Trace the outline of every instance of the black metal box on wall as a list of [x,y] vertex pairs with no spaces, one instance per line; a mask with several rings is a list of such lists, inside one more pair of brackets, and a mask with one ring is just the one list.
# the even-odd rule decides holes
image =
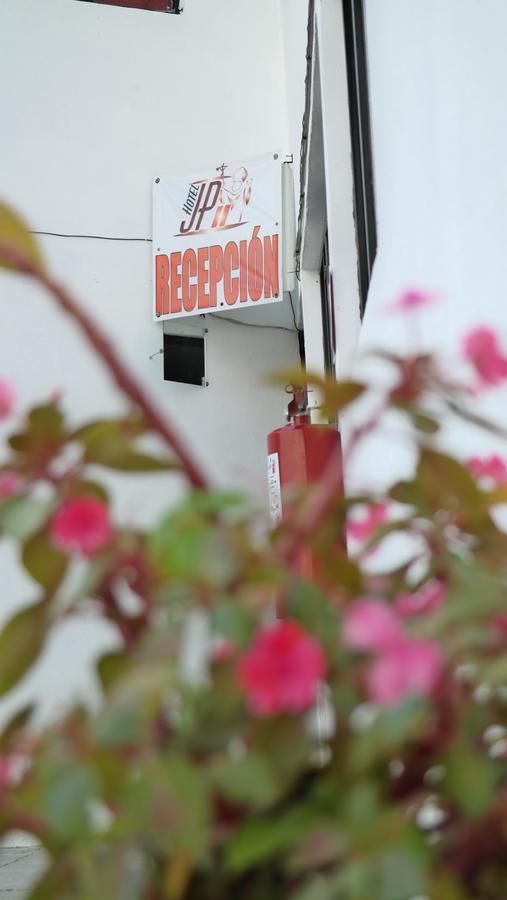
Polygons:
[[207,387],[206,374],[206,340],[203,334],[185,334],[165,330],[163,339],[164,380],[180,383]]

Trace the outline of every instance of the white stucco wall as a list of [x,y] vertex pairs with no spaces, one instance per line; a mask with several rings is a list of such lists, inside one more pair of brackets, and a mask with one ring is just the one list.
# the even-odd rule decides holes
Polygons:
[[281,24],[284,52],[286,99],[289,144],[288,151],[294,156],[294,177],[297,212],[299,207],[300,183],[300,152],[302,137],[302,127],[305,104],[305,93],[308,11],[308,0],[280,0]]
[[[180,17],[67,0],[1,0],[0,11],[1,54],[0,59],[0,196],[21,210],[34,230],[141,238],[151,237],[151,182],[158,173],[179,173],[289,146],[284,85],[284,55],[277,2],[253,5],[247,0],[188,0]],[[47,237],[40,240],[53,272],[70,285],[116,341],[126,359],[154,398],[175,420],[214,481],[241,484],[263,496],[265,489],[265,435],[283,422],[284,392],[263,383],[268,370],[293,364],[298,359],[297,340],[290,331],[244,327],[207,317],[209,389],[164,383],[161,357],[147,358],[161,347],[161,326],[151,322],[151,244]],[[63,387],[67,411],[74,419],[116,413],[124,403],[71,325],[55,312],[42,292],[19,278],[1,274],[2,324],[0,331],[0,376],[15,380],[23,407]],[[21,687],[23,698],[34,692],[43,700],[43,714],[52,714],[69,694],[92,689],[86,662],[111,637],[92,623],[63,627],[49,655]],[[117,515],[146,520],[171,502],[178,489],[176,479],[140,477],[128,491],[119,477],[114,509]],[[0,623],[36,595],[35,586],[16,572],[11,546],[0,543],[2,594]],[[0,703],[5,715],[10,702]]]
[[[507,347],[507,125],[504,113],[507,60],[504,37],[507,29],[507,4],[502,0],[365,0],[379,247],[359,346],[364,351],[373,346],[416,347],[418,342],[440,350],[447,367],[456,372],[462,334],[478,323],[490,323],[499,330]],[[370,442],[351,473],[351,483],[380,485],[393,479],[411,464],[411,453],[402,439],[392,435]],[[406,286],[423,286],[440,294],[442,300],[410,327],[404,319],[386,315],[386,305]],[[492,450],[494,439],[452,423],[446,432],[446,442],[464,456]],[[481,397],[481,410],[505,421],[506,391],[495,389]],[[374,378],[382,378],[381,367],[367,366]]]

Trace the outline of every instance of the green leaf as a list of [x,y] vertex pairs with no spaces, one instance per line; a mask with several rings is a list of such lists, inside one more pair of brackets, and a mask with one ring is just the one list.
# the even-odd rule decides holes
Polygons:
[[427,726],[428,720],[428,710],[421,698],[409,697],[393,709],[388,709],[380,713],[370,728],[363,733],[356,736],[350,746],[350,764],[354,772],[360,772],[369,768],[372,764],[381,759],[390,758],[400,751],[407,742],[415,740],[424,730]]
[[240,563],[232,529],[219,527],[211,518],[188,506],[184,506],[167,516],[149,537],[148,547],[151,558],[162,574],[171,578],[186,578],[203,581],[216,586],[222,585],[237,574]]
[[209,786],[203,769],[180,756],[172,755],[164,762],[164,769],[168,779],[168,785],[171,796],[174,800],[177,813],[177,819],[172,837],[177,847],[183,845],[191,851],[199,850],[205,839],[211,816],[211,799]]
[[[483,681],[492,688],[505,686],[507,682],[507,656],[503,655],[494,659],[492,662],[484,664],[484,663],[480,666],[481,680]],[[476,629],[474,629],[474,635],[476,635]]]
[[415,408],[409,408],[408,412],[416,429],[424,434],[432,435],[438,432],[440,427],[439,423],[436,419],[425,412]]
[[421,493],[418,484],[414,481],[399,481],[393,485],[389,491],[388,496],[397,502],[408,505],[418,507],[421,505]]
[[210,515],[217,514],[226,514],[237,513],[251,510],[252,498],[240,491],[224,490],[211,490],[209,491],[193,491],[186,501],[185,507],[191,510]]
[[299,622],[315,637],[321,642],[333,658],[336,654],[336,637],[339,621],[337,604],[330,603],[329,598],[312,583],[304,581],[297,581],[289,594],[287,600],[287,613]]
[[134,745],[142,741],[145,728],[145,718],[144,711],[137,706],[131,705],[104,710],[94,721],[93,732],[95,740],[101,745],[108,747],[119,747],[130,744]]
[[230,841],[226,851],[226,865],[229,870],[237,873],[242,872],[254,866],[263,865],[269,860],[290,848],[297,841],[315,824],[314,813],[308,808],[301,807],[289,811],[277,817],[264,817],[248,821],[237,830]]
[[76,839],[84,835],[89,829],[89,802],[98,795],[98,781],[96,771],[90,766],[74,764],[72,766],[57,773],[46,787],[44,808],[47,819],[56,835],[64,839]]
[[[0,244],[11,249],[22,256],[31,265],[41,272],[44,268],[42,255],[36,241],[21,217],[4,203],[0,203]],[[20,266],[11,262],[2,254],[0,245],[0,267],[15,270],[20,270]]]
[[0,736],[0,750],[4,752],[9,749],[10,744],[17,734],[27,726],[35,710],[35,705],[31,703],[26,705],[11,718],[4,727]]
[[102,485],[94,481],[88,480],[78,480],[80,481],[73,482],[69,493],[73,496],[94,496],[108,504],[110,499],[107,489]]
[[428,886],[428,852],[423,843],[424,839],[420,836],[412,841],[408,833],[406,838],[401,840],[394,847],[387,847],[379,853],[374,865],[374,882],[378,900],[406,900],[406,898],[420,896],[425,894]]
[[46,501],[42,501],[26,496],[17,496],[0,505],[0,530],[21,541],[25,540],[42,526],[52,506]]
[[484,750],[475,752],[469,745],[464,743],[453,748],[444,760],[445,770],[444,784],[459,809],[467,816],[480,816],[487,810],[496,793],[502,774],[500,764],[488,758]]
[[211,538],[211,529],[208,524],[196,521],[194,528],[182,528],[182,523],[178,516],[170,515],[149,538],[149,549],[153,559],[159,567],[161,572],[168,576],[189,576],[196,572],[206,551],[206,547]]
[[22,611],[9,621],[0,634],[0,695],[5,694],[20,680],[31,667],[38,657],[43,646],[47,627],[47,612],[45,604],[39,603]]
[[47,529],[43,528],[30,537],[23,547],[22,556],[22,561],[25,568],[34,579],[46,589],[48,593],[53,593],[62,581],[68,566],[68,556],[60,551],[51,543]]
[[[342,860],[348,847],[348,838],[337,816],[333,815],[330,821],[326,821],[307,832],[302,840],[298,842],[294,850],[290,855],[286,865],[287,871],[295,875],[318,871],[330,867],[338,861]],[[325,789],[324,785],[319,786]]]
[[28,416],[23,430],[11,436],[8,441],[10,447],[18,454],[22,455],[24,465],[29,463],[37,476],[40,476],[41,467],[58,454],[67,438],[63,415],[55,404],[46,404],[32,409]]
[[256,623],[256,619],[249,610],[235,600],[225,600],[212,610],[212,623],[213,629],[223,637],[228,639],[239,646],[246,645],[250,639]]
[[340,413],[362,395],[366,389],[364,385],[355,382],[345,381],[324,380],[319,385],[313,376],[309,382],[321,388],[323,396],[323,401],[320,408],[324,416],[332,417]]
[[505,590],[502,584],[492,576],[491,571],[475,562],[468,562],[451,557],[450,566],[452,576],[450,582],[451,586],[444,605],[426,621],[424,630],[427,636],[433,637],[446,632],[455,634],[457,629],[465,624],[488,622],[494,614],[505,610]]
[[100,443],[109,438],[115,439],[119,437],[126,439],[132,439],[138,437],[146,432],[148,428],[147,424],[143,416],[135,412],[123,418],[95,420],[84,425],[72,432],[71,438],[80,442],[87,446],[92,446],[96,442]]
[[174,470],[180,468],[176,463],[146,454],[127,447],[113,453],[110,451],[100,459],[96,458],[95,460],[87,459],[88,462],[93,462],[119,471],[130,472],[165,472]]
[[178,466],[166,460],[159,458],[134,450],[129,447],[121,448],[110,448],[94,455],[87,454],[86,462],[92,463],[116,470],[126,472],[164,472],[176,469]]
[[484,492],[485,499],[487,503],[491,506],[499,504],[507,504],[507,484],[500,484],[490,491]]
[[146,429],[143,420],[137,418],[130,420],[106,420],[92,423],[75,432],[72,437],[82,443],[85,449],[84,456],[86,462],[100,465],[120,471],[133,472],[158,472],[171,470],[178,467],[176,463],[167,459],[158,458],[138,450],[132,440]]
[[277,801],[284,792],[284,783],[266,757],[259,753],[253,751],[241,759],[236,760],[224,759],[215,767],[213,775],[216,786],[223,795],[234,802],[256,809],[260,809]]
[[33,431],[40,435],[50,436],[59,442],[65,434],[64,425],[64,418],[63,414],[56,404],[52,403],[46,404],[34,407],[28,414],[28,421]]
[[131,767],[131,776],[125,779],[121,797],[123,829],[129,828],[143,847],[159,847],[165,858],[170,852],[170,858],[174,860],[174,854],[183,852],[192,860],[208,850],[212,808],[210,786],[203,766],[174,753],[157,758],[148,753],[144,760],[139,759],[139,770],[143,777],[136,775],[137,763]]
[[427,895],[429,870],[427,849],[424,845],[422,836],[413,839],[410,833],[405,838],[394,844],[381,847],[377,853],[353,861],[343,867],[334,881],[335,892],[332,897],[344,897],[359,900],[374,898],[378,900],[406,900]]
[[471,518],[481,518],[484,514],[484,500],[483,496],[470,472],[455,459],[443,453],[427,448],[422,448],[416,478],[418,489],[431,510],[438,510],[446,508]]
[[122,675],[126,668],[127,662],[127,658],[123,652],[112,652],[101,657],[97,664],[97,670],[101,685],[106,694],[110,686]]
[[295,368],[281,371],[271,376],[270,381],[279,384],[298,386],[311,385],[319,389],[322,399],[320,408],[324,416],[333,417],[338,414],[362,395],[366,389],[365,385],[357,382],[347,381],[338,381],[330,377],[324,378],[316,373]]
[[310,735],[303,717],[288,716],[277,719],[258,719],[252,729],[251,736],[252,745],[262,751],[268,759],[273,759],[279,763],[283,772],[283,780],[289,779],[296,783],[301,776],[303,772],[307,771],[309,758],[315,749],[315,738]]

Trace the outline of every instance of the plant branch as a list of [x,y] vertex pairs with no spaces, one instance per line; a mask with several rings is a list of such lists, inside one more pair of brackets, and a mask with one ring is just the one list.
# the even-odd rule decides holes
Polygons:
[[100,357],[119,388],[143,413],[152,430],[157,433],[178,459],[189,482],[195,489],[206,489],[208,485],[207,478],[171,424],[157,409],[119,356],[114,346],[98,324],[93,319],[78,303],[65,288],[38,267],[26,256],[8,243],[0,242],[0,257],[7,261],[15,269],[34,278],[49,291],[59,307],[73,319],[89,343]]

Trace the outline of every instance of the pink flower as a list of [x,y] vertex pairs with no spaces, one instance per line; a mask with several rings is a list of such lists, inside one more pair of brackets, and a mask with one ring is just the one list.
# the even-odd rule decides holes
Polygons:
[[6,470],[0,473],[0,502],[20,492],[23,483],[21,477],[16,472]]
[[402,626],[399,617],[392,607],[381,601],[366,599],[355,601],[345,611],[342,629],[343,641],[347,647],[357,650],[384,650],[400,642],[403,638]]
[[483,457],[475,456],[467,459],[466,466],[474,477],[478,479],[483,478],[488,478],[497,485],[505,484],[507,481],[507,466],[504,460],[497,454],[492,454],[489,456]]
[[0,421],[7,418],[13,411],[16,399],[16,393],[14,387],[10,382],[4,379],[0,379]]
[[377,528],[386,522],[388,518],[388,508],[386,504],[371,504],[366,510],[363,516],[348,520],[347,525],[347,533],[350,538],[359,542],[365,542],[370,538]]
[[407,638],[380,655],[371,663],[366,674],[366,687],[370,700],[384,707],[392,707],[408,696],[427,696],[432,693],[441,675],[443,667],[442,657],[437,646],[430,641],[410,639]]
[[439,609],[443,601],[446,594],[446,587],[442,581],[435,579],[423,585],[418,591],[411,593],[403,593],[398,596],[395,601],[395,606],[398,612],[403,618],[421,614],[430,613]]
[[401,293],[394,303],[389,306],[389,312],[397,312],[406,313],[414,311],[431,304],[436,301],[436,296],[432,293],[421,289],[413,288],[405,290]]
[[478,327],[465,336],[463,343],[463,351],[465,356],[472,364],[483,385],[496,385],[507,379],[507,358],[501,351],[497,334],[491,329],[487,327]]
[[243,654],[239,662],[237,671],[239,683],[245,692],[252,711],[259,716],[269,716],[285,712],[297,712],[308,708],[316,699],[319,683],[324,678],[326,671],[326,660],[322,649],[316,640],[305,632],[299,624],[291,620],[284,620],[259,630],[250,649]]
[[83,495],[66,500],[53,517],[51,528],[51,534],[54,544],[61,549],[67,551],[76,551],[86,556],[90,556],[107,544],[111,537],[112,533],[107,506],[97,497],[90,495]]

